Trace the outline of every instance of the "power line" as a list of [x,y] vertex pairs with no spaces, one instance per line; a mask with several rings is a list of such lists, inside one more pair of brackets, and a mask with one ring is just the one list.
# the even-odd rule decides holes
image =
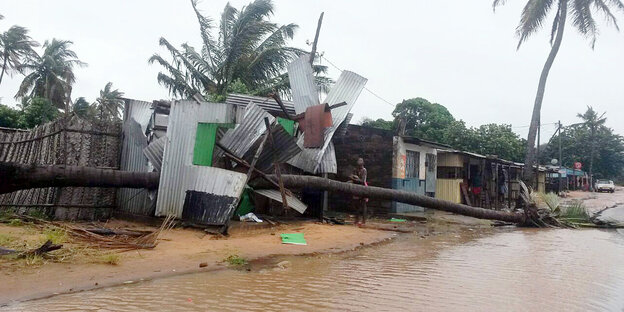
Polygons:
[[[395,107],[395,104],[393,104],[389,101],[385,99],[371,90],[364,86],[364,89],[374,96],[376,97],[385,103],[393,107]],[[341,69],[323,55],[320,55],[320,57],[324,59],[332,66],[336,69],[342,72],[343,70]]]

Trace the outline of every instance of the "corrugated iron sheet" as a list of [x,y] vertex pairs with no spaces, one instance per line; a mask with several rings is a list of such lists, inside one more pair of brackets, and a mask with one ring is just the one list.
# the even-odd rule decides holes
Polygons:
[[194,166],[186,166],[187,180],[185,195],[184,210],[181,217],[186,221],[204,225],[221,225],[225,224],[236,208],[235,204],[245,185],[246,178],[246,174],[236,172],[214,167]]
[[175,101],[171,106],[164,150],[156,210],[156,216],[174,215],[178,218],[182,216],[183,205],[188,177],[186,167],[192,164],[193,150],[198,122],[223,123],[231,123],[234,119],[234,110],[231,105],[216,103],[187,101]]
[[[325,102],[330,105],[346,102],[347,105],[336,108],[332,110],[332,117],[333,125],[326,129],[324,145],[320,148],[306,148],[288,162],[290,164],[307,172],[316,173],[321,160],[333,135],[337,128],[345,119],[347,115],[353,107],[355,103],[366,83],[367,79],[349,71],[343,71],[340,76],[335,85],[330,91]],[[298,138],[298,145],[303,147],[305,133]]]
[[[286,198],[288,206],[300,213],[303,214],[308,206],[295,197],[290,196],[286,194]],[[254,190],[254,192],[258,194],[277,201],[282,203],[282,198],[280,190],[266,189],[261,189],[259,190]]]
[[[276,119],[259,106],[252,102],[247,108],[242,122],[233,129],[228,130],[223,136],[223,138],[218,142],[230,150],[236,157],[243,158],[252,146],[261,136],[266,130],[266,126],[264,120],[265,116],[269,118],[269,122],[272,123]],[[217,158],[221,156],[223,152],[219,149],[216,154]]]
[[319,103],[317,89],[315,84],[313,71],[309,61],[309,55],[304,54],[292,62],[288,66],[288,73],[293,100],[296,114],[304,113],[308,107],[320,104]]
[[[124,118],[120,164],[120,170],[126,171],[143,172],[149,172],[148,160],[143,153],[143,149],[147,147],[147,138],[145,134],[152,112],[151,103],[143,101],[127,99],[125,103]],[[148,216],[152,216],[154,211],[154,204],[147,191],[142,189],[119,188],[117,192],[116,200],[118,208],[122,213]]]
[[153,167],[156,171],[160,172],[162,167],[162,162],[164,150],[165,143],[167,138],[163,136],[151,142],[148,146],[143,149],[143,152]]
[[[234,105],[239,108],[243,108],[247,107],[250,103],[254,103],[265,110],[271,114],[283,115],[283,111],[274,99],[270,98],[247,95],[239,94],[229,94],[226,99],[226,104]],[[294,103],[290,101],[282,100],[283,103],[290,115],[295,115]]]
[[337,163],[334,146],[333,142],[330,142],[326,149],[324,154],[320,161],[317,173],[330,173],[337,174]]
[[334,135],[334,137],[340,137],[345,136],[349,125],[353,117],[353,113],[348,113],[345,119],[340,125],[337,129]]
[[[274,149],[276,151],[275,155],[279,163],[283,163],[290,159],[301,151],[301,149],[297,144],[295,138],[290,135],[281,125],[278,124],[272,128],[272,134],[275,146]],[[274,160],[274,156],[268,142],[267,142],[257,161],[256,166],[259,170],[267,172],[273,167]],[[257,140],[255,144],[249,149],[243,158],[250,163],[261,141]]]
[[132,118],[133,119],[140,124],[141,128],[143,134],[145,134],[149,123],[153,113],[152,103],[144,101],[137,100],[131,99],[125,99],[124,121],[128,121]]

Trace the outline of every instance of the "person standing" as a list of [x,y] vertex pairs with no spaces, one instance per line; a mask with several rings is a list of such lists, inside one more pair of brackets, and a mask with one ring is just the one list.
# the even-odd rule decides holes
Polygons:
[[[357,196],[353,196],[353,204],[356,211],[356,220],[355,224],[358,225],[365,224],[366,222],[367,207],[366,204],[369,198],[365,198]],[[350,182],[367,186],[367,170],[364,166],[364,161],[362,157],[358,158],[356,167],[350,177]],[[360,224],[360,218],[361,217],[362,221]]]

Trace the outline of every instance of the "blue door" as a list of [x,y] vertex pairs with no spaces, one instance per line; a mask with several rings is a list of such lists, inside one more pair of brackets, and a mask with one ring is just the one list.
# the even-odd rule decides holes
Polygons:
[[[407,151],[406,156],[405,179],[395,179],[393,187],[395,189],[413,192],[421,195],[425,195],[425,189],[419,178],[420,160],[420,153],[413,151]],[[398,213],[403,212],[416,212],[425,211],[422,207],[401,203],[395,201],[393,204],[394,211]]]

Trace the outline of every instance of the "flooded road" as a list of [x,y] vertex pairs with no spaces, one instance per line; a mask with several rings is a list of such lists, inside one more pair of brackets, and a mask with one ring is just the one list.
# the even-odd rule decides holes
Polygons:
[[[9,311],[241,311],[317,311],[336,310],[361,311],[365,310],[386,311],[406,310],[425,311],[481,311],[502,310],[525,311],[543,310],[554,311],[622,311],[624,307],[624,232],[612,230],[520,229],[482,229],[474,231],[464,230],[423,239],[417,235],[405,235],[390,243],[344,254],[309,257],[281,257],[268,262],[252,264],[251,270],[230,270],[185,275],[148,282],[60,296],[4,307]],[[287,269],[275,269],[275,263],[288,259],[292,265]]]

